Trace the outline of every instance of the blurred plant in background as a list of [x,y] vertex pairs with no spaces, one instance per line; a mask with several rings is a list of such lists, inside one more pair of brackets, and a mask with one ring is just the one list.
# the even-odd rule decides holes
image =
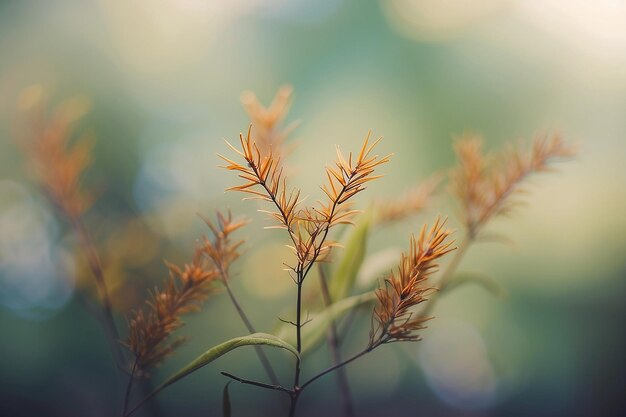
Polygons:
[[[425,415],[617,415],[623,407],[624,366],[624,250],[626,246],[624,144],[625,127],[621,111],[626,103],[624,1],[477,1],[470,7],[457,1],[392,0],[364,3],[353,0],[208,2],[204,1],[59,1],[40,4],[8,0],[0,3],[0,321],[7,336],[0,345],[0,415],[108,415],[119,412],[134,354],[124,349],[115,367],[94,318],[110,332],[94,265],[105,278],[114,323],[126,338],[124,317],[132,318],[135,310],[150,313],[150,292],[166,290],[167,265],[193,265],[194,242],[203,247],[205,223],[196,215],[220,208],[250,216],[251,224],[237,231],[240,257],[227,278],[212,279],[210,297],[166,343],[191,335],[168,359],[132,383],[132,406],[191,362],[203,348],[261,330],[296,347],[294,323],[294,288],[282,269],[292,255],[280,231],[260,231],[262,219],[234,194],[221,192],[236,182],[218,169],[215,154],[227,152],[221,139],[250,124],[261,153],[278,157],[290,182],[310,194],[304,205],[327,198],[317,185],[325,181],[323,164],[332,159],[333,144],[357,150],[365,128],[386,134],[377,147],[383,155],[395,153],[381,180],[368,183],[367,193],[356,196],[354,226],[336,226],[327,262],[315,265],[302,290],[302,378],[347,360],[367,347],[377,287],[408,253],[407,237],[444,212],[459,250],[443,257],[441,272],[431,275],[412,319],[435,316],[418,334],[420,343],[389,345],[307,387],[298,404],[298,415],[405,415],[418,408]],[[148,415],[202,415],[221,408],[224,380],[220,372],[292,388],[293,358],[272,347],[233,351],[170,387],[136,411]],[[559,148],[557,136],[540,133],[534,143],[483,153],[476,134],[462,134],[453,146],[450,135],[470,128],[484,132],[483,149],[496,149],[510,138],[527,137],[539,129],[562,132],[572,142],[585,141],[577,162],[561,166],[559,175],[543,176],[513,220],[481,214],[514,175],[532,167],[533,146],[565,157],[570,148]],[[283,415],[287,409],[285,394],[232,383],[227,388],[235,415]],[[23,161],[25,153],[34,156],[32,132],[45,132],[58,152]],[[447,180],[455,148],[473,157]],[[459,180],[480,164],[475,190],[459,188]],[[306,124],[292,123],[287,110],[306,117]],[[69,160],[71,169],[53,170],[60,157]],[[474,237],[469,234],[470,217],[480,224]],[[277,88],[286,79],[296,87],[298,100],[290,87]],[[27,171],[44,192],[28,186]],[[254,91],[241,94],[244,113],[235,99],[245,87]],[[516,190],[506,202],[521,201]]]
[[[511,211],[521,182],[532,173],[546,170],[553,159],[573,156],[573,149],[565,145],[559,136],[536,140],[531,151],[526,153],[513,149],[494,161],[481,153],[480,139],[471,137],[459,140],[456,147],[460,165],[452,174],[454,190],[459,199],[467,237],[434,288],[428,280],[439,269],[438,260],[456,249],[445,220],[437,219],[432,227],[422,226],[418,237],[411,237],[408,252],[402,254],[396,271],[386,274],[377,289],[355,294],[355,280],[367,258],[365,254],[372,219],[376,218],[378,227],[403,219],[423,209],[439,180],[432,179],[393,202],[375,205],[355,220],[359,211],[353,208],[354,197],[382,175],[373,175],[376,169],[390,160],[391,156],[380,157],[372,154],[380,139],[370,144],[368,134],[358,154],[344,155],[337,146],[335,166],[326,168],[327,181],[321,188],[325,197],[314,205],[304,205],[306,199],[298,188],[289,188],[283,165],[285,141],[291,128],[281,130],[278,123],[287,115],[292,87],[282,87],[270,108],[263,107],[251,92],[243,96],[252,124],[246,135],[240,134],[240,149],[226,142],[243,163],[219,155],[227,164],[224,168],[237,173],[244,183],[227,189],[245,193],[272,206],[272,210],[259,209],[270,216],[275,228],[286,231],[293,260],[281,262],[296,286],[295,320],[282,319],[274,335],[257,332],[229,285],[231,264],[240,257],[241,241],[231,242],[230,235],[247,223],[217,212],[217,223],[204,219],[214,238],[198,241],[191,260],[182,267],[166,262],[170,277],[151,292],[145,307],[133,310],[128,317],[128,335],[121,340],[113,309],[113,303],[97,248],[83,220],[92,200],[80,182],[84,172],[91,163],[91,142],[82,137],[75,140],[69,127],[87,108],[87,102],[74,100],[61,104],[48,122],[39,85],[23,90],[18,101],[19,108],[39,115],[24,120],[25,131],[18,140],[33,167],[33,175],[51,201],[67,219],[78,239],[98,289],[102,312],[86,309],[100,322],[111,347],[115,367],[128,376],[121,415],[127,417],[149,401],[152,405],[152,413],[158,412],[153,398],[162,390],[239,347],[253,345],[271,383],[239,377],[227,372],[221,374],[241,383],[287,394],[290,400],[288,416],[295,416],[299,398],[310,384],[332,372],[336,372],[341,391],[342,415],[355,415],[349,379],[343,367],[383,345],[395,342],[419,341],[439,294],[472,280],[456,276],[460,261],[470,243],[483,237],[481,230],[491,218]],[[183,326],[182,316],[200,310],[202,304],[215,289],[220,280],[250,334],[215,345],[156,387],[147,384],[148,395],[131,407],[136,379],[150,378],[150,371],[181,347],[186,338],[172,335]],[[344,358],[342,348],[359,307],[375,300],[368,340],[361,351]],[[261,345],[289,350],[296,357],[293,385],[283,385]],[[332,366],[304,380],[302,376],[305,355],[317,349],[326,333],[333,358]],[[319,274],[320,287],[305,298],[303,290],[305,281],[311,272]],[[328,233],[342,225],[354,226],[344,242],[333,241]],[[232,414],[228,383],[223,390],[223,415]],[[317,310],[311,315],[308,304],[315,298],[324,300],[313,304]],[[339,323],[344,315],[354,316],[340,330]],[[120,349],[120,343],[130,351],[131,359]]]

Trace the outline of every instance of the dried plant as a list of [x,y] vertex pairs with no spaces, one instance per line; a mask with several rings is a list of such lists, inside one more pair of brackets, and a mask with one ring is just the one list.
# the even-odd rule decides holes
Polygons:
[[24,123],[18,127],[19,133],[16,134],[16,141],[23,150],[32,173],[45,192],[50,202],[58,208],[63,216],[68,220],[81,244],[81,248],[94,278],[102,303],[103,314],[93,313],[104,330],[118,367],[124,359],[117,343],[119,335],[112,311],[112,304],[100,259],[95,246],[81,218],[94,201],[94,193],[84,190],[80,181],[84,171],[90,166],[92,159],[91,153],[94,141],[90,136],[84,135],[74,142],[74,124],[87,113],[90,107],[89,99],[79,96],[61,103],[48,116],[44,98],[44,88],[39,85],[33,85],[23,90],[18,101],[20,109],[24,111]]
[[212,240],[205,236],[202,239],[201,252],[211,260],[215,268],[219,272],[219,277],[225,284],[229,279],[229,270],[232,263],[239,258],[240,254],[237,249],[245,242],[243,240],[239,240],[233,243],[230,240],[230,235],[234,232],[247,224],[246,220],[233,221],[231,212],[230,211],[225,215],[218,211],[216,214],[217,220],[217,224],[206,218],[203,219],[212,232],[214,239]]
[[[242,164],[220,155],[222,159],[228,163],[226,169],[238,172],[245,183],[228,189],[252,194],[253,198],[267,201],[275,206],[275,210],[266,212],[277,222],[278,227],[286,230],[293,245],[289,246],[294,253],[297,261],[296,265],[287,265],[297,286],[296,317],[295,325],[298,352],[302,352],[302,286],[313,265],[326,257],[335,243],[327,240],[329,230],[339,224],[349,224],[356,211],[352,209],[349,200],[364,189],[366,183],[380,177],[373,174],[376,167],[389,161],[390,156],[380,157],[371,154],[380,139],[370,145],[368,134],[357,156],[353,159],[352,152],[346,158],[338,147],[336,148],[337,158],[335,166],[326,168],[328,182],[321,186],[328,200],[318,202],[317,206],[301,208],[300,190],[294,189],[288,192],[280,161],[271,154],[263,154],[251,135],[251,128],[246,135],[240,134],[241,150],[226,142],[246,163]],[[299,395],[300,361],[297,360],[293,388],[290,395],[291,399],[290,415],[294,414]]]
[[128,320],[128,336],[123,344],[134,354],[133,367],[134,376],[145,374],[149,369],[159,364],[179,346],[185,339],[179,338],[171,342],[167,341],[172,333],[184,324],[180,316],[199,310],[199,305],[215,290],[214,281],[220,277],[219,272],[209,261],[205,256],[204,247],[199,245],[195,250],[194,255],[190,263],[185,264],[182,268],[174,264],[166,262],[169,272],[169,277],[160,289],[156,288],[151,292],[145,311],[140,309],[134,312]]
[[[482,153],[482,139],[475,135],[467,135],[456,141],[455,148],[458,159],[458,165],[451,173],[452,190],[459,201],[462,209],[461,214],[465,227],[465,236],[459,245],[459,249],[438,281],[439,294],[459,284],[459,279],[455,274],[468,249],[480,236],[482,230],[492,218],[510,213],[521,202],[515,198],[524,191],[521,187],[524,180],[533,173],[549,171],[553,162],[571,157],[575,154],[575,147],[565,144],[561,136],[541,137],[534,140],[530,151],[524,151],[519,148],[510,147],[498,155]],[[438,297],[431,297],[419,316],[426,318],[435,307]]]
[[[229,236],[234,232],[248,223],[246,220],[233,221],[231,212],[225,215],[217,211],[217,223],[215,224],[208,219],[204,218],[214,237],[213,242],[206,237],[203,238],[202,251],[212,262],[219,274],[219,278],[226,289],[229,297],[239,316],[249,332],[252,334],[257,333],[255,328],[237,299],[229,283],[230,279],[229,269],[231,265],[239,256],[238,248],[245,242],[241,240],[232,243]],[[272,383],[278,384],[278,379],[274,370],[265,353],[260,347],[256,346],[255,349],[260,361]]]
[[285,127],[280,126],[286,117],[290,109],[293,90],[292,86],[285,85],[279,88],[273,100],[270,105],[266,107],[261,103],[253,92],[249,91],[242,93],[241,97],[241,101],[250,119],[251,126],[254,126],[254,132],[257,145],[263,155],[272,154],[279,158],[286,156],[289,152],[289,147],[286,143],[288,137],[298,125],[297,121],[289,124]]
[[[354,197],[366,188],[369,182],[381,177],[375,171],[390,160],[390,156],[380,157],[373,152],[380,140],[370,143],[369,132],[358,153],[343,154],[337,146],[335,163],[325,169],[326,181],[321,187],[323,199],[307,206],[301,190],[288,185],[283,161],[287,155],[285,140],[295,125],[280,127],[289,110],[292,88],[283,86],[270,106],[264,107],[251,92],[241,97],[252,124],[246,134],[240,134],[239,146],[228,145],[237,157],[220,156],[226,163],[225,168],[236,173],[243,182],[227,189],[246,193],[246,199],[259,199],[271,206],[262,210],[273,222],[270,227],[284,230],[294,258],[284,263],[296,286],[294,320],[279,319],[289,329],[278,336],[257,332],[230,285],[232,264],[241,256],[242,240],[232,238],[249,221],[234,218],[230,212],[217,212],[215,221],[204,218],[211,233],[198,241],[190,261],[181,266],[166,262],[169,276],[162,285],[151,290],[145,304],[132,311],[127,319],[128,333],[121,343],[127,350],[117,351],[119,341],[100,259],[81,218],[93,202],[93,192],[84,190],[79,179],[90,163],[92,142],[80,140],[73,144],[71,124],[79,115],[76,105],[62,107],[49,118],[41,116],[29,124],[30,129],[20,142],[42,187],[75,229],[100,291],[105,318],[103,323],[117,356],[117,364],[129,374],[121,415],[128,417],[165,388],[236,348],[249,345],[254,347],[270,383],[240,377],[226,372],[221,374],[237,382],[284,393],[290,398],[288,416],[294,416],[299,399],[307,387],[327,374],[337,371],[345,417],[351,417],[354,413],[345,366],[387,343],[419,341],[440,295],[455,287],[456,272],[467,249],[492,218],[510,212],[516,203],[522,181],[532,173],[548,170],[553,161],[573,155],[574,151],[558,136],[536,139],[530,151],[512,148],[499,155],[482,154],[480,138],[471,135],[458,140],[455,147],[460,163],[451,176],[452,188],[460,203],[465,234],[457,248],[447,227],[447,219],[437,218],[431,227],[423,226],[417,236],[410,237],[408,250],[377,288],[359,292],[353,281],[364,263],[371,224],[381,227],[400,221],[420,211],[429,203],[442,178],[434,177],[397,198],[375,203],[360,218],[354,206]],[[198,311],[208,297],[223,287],[249,334],[213,346],[163,382],[129,410],[135,381],[149,381],[150,373],[187,339],[175,334],[184,325],[183,316]],[[340,351],[352,320],[346,319],[342,328],[337,325],[344,315],[355,316],[372,303],[370,334],[361,351],[344,357]],[[318,346],[315,341],[326,332],[333,360],[331,366],[303,381],[302,364],[307,354]],[[295,356],[292,383],[283,385],[262,347],[284,349]],[[319,271],[320,284],[311,300],[303,295],[303,285],[312,270]],[[356,225],[342,242],[335,241],[331,232],[340,225]],[[303,317],[303,311],[321,296],[324,303],[312,318]],[[440,261],[455,250],[444,270],[438,275]],[[224,389],[224,410],[230,411],[228,383]]]
[[550,163],[555,160],[573,156],[575,152],[573,147],[566,145],[558,134],[551,137],[540,137],[535,140],[530,151],[525,151],[511,147],[498,156],[482,153],[482,141],[480,137],[474,136],[465,136],[458,140],[455,147],[460,164],[452,174],[453,188],[462,205],[462,212],[468,233],[473,236],[493,217],[508,213],[518,203],[515,199],[515,194],[521,192],[520,183],[532,173],[547,171]]
[[280,161],[271,154],[262,154],[256,143],[251,137],[251,128],[246,135],[240,134],[241,151],[227,142],[230,148],[245,160],[245,164],[241,164],[221,155],[219,156],[229,164],[224,168],[239,172],[239,177],[245,180],[244,184],[228,189],[250,193],[254,198],[267,201],[275,205],[275,210],[266,212],[278,223],[277,227],[286,229],[293,244],[291,248],[297,257],[298,265],[290,267],[300,283],[315,261],[328,254],[333,244],[325,241],[330,228],[339,224],[350,224],[352,218],[358,211],[352,210],[348,200],[364,189],[366,183],[380,177],[372,175],[376,167],[389,161],[389,156],[381,158],[376,155],[371,157],[371,152],[380,139],[370,145],[368,134],[358,155],[353,162],[351,152],[346,160],[338,146],[335,167],[326,167],[328,182],[321,187],[327,197],[327,202],[320,201],[317,207],[301,207],[300,190],[294,189],[288,191],[287,184]]
[[445,229],[446,220],[437,219],[431,229],[426,234],[426,225],[423,226],[417,239],[413,236],[410,241],[410,248],[408,254],[403,254],[399,263],[397,274],[392,273],[385,281],[385,286],[375,291],[379,302],[374,311],[374,317],[377,322],[371,333],[371,344],[379,342],[383,343],[397,341],[415,341],[420,339],[415,332],[424,328],[424,322],[429,319],[415,314],[411,309],[426,300],[426,294],[433,289],[426,285],[426,281],[438,268],[437,260],[454,249],[448,238],[452,231]]
[[81,178],[92,161],[91,153],[94,143],[93,138],[86,134],[75,140],[74,124],[88,112],[90,105],[88,100],[83,97],[78,97],[63,102],[54,109],[51,115],[47,115],[42,95],[42,86],[31,86],[23,91],[21,101],[27,100],[24,96],[40,95],[31,104],[31,108],[25,109],[26,122],[17,141],[27,156],[32,173],[53,203],[70,219],[78,219],[94,203],[94,195],[82,187]]

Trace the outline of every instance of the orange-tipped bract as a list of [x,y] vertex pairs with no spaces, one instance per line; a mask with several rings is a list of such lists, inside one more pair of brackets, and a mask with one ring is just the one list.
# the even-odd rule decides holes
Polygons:
[[423,226],[418,238],[412,237],[408,254],[402,254],[396,275],[393,270],[385,281],[385,285],[377,290],[378,304],[374,311],[374,318],[376,322],[373,326],[371,336],[373,340],[378,338],[384,342],[419,340],[419,336],[414,333],[424,327],[424,322],[429,319],[416,314],[410,309],[426,300],[426,292],[433,290],[425,284],[431,274],[438,269],[437,260],[454,249],[453,242],[448,239],[452,232],[445,228],[446,221],[438,218],[433,226],[427,232],[427,225]]

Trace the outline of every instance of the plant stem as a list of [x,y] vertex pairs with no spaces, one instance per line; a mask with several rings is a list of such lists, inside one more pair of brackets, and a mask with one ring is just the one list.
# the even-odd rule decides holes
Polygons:
[[[163,413],[161,408],[155,397],[153,397],[146,403],[147,413],[152,417],[162,417]],[[151,379],[146,378],[142,382],[143,391],[143,395],[148,395],[153,392],[155,388],[153,384]]]
[[301,386],[301,391],[305,389],[309,385],[318,379],[327,374],[341,368],[346,365],[366,354],[372,351],[384,343],[384,339],[381,337],[376,341],[370,344],[363,350],[354,355],[338,364],[334,365],[319,373],[310,379]]
[[[339,392],[341,401],[342,413],[345,417],[350,417],[354,416],[354,408],[351,395],[348,378],[344,368],[339,368],[337,371],[337,381],[339,388]],[[341,354],[339,346],[339,341],[337,331],[336,321],[332,319],[328,333],[328,343],[331,353],[334,365],[341,363]],[[320,264],[319,271],[320,285],[325,306],[328,307],[332,305],[333,301],[331,298],[327,282],[327,278],[323,267]]]
[[[254,327],[236,298],[231,288],[227,279],[223,279],[222,281],[226,289],[230,299],[247,329],[251,333],[257,333]],[[259,346],[255,346],[255,351],[272,384],[278,385],[279,381],[263,349]]]
[[295,394],[295,393],[290,397],[291,399],[288,417],[294,417],[295,415],[295,411],[299,394]]
[[[295,413],[295,409],[299,395],[303,392],[306,387],[327,374],[340,369],[350,363],[372,351],[388,341],[385,337],[388,328],[384,327],[380,335],[376,340],[370,342],[366,348],[352,356],[330,367],[314,376],[300,386],[295,385],[291,398],[289,416],[293,417]],[[461,243],[453,259],[444,272],[439,282],[441,292],[435,293],[439,294],[445,289],[454,273],[458,267],[466,251],[474,239],[473,234],[469,234]],[[431,312],[438,298],[437,294],[430,298],[420,316],[425,318]]]
[[382,333],[380,337],[376,341],[370,342],[366,348],[349,358],[341,362],[334,365],[319,373],[300,386],[295,386],[293,391],[291,391],[291,400],[289,412],[289,417],[294,417],[297,403],[298,400],[305,388],[318,379],[329,373],[339,369],[361,357],[375,349],[386,342],[385,333]]
[[[302,295],[302,283],[305,275],[303,274],[301,269],[299,269],[297,283],[296,327],[297,345],[297,350],[300,355],[302,349],[301,330],[302,326],[301,319]],[[290,401],[289,417],[294,417],[297,403],[301,390],[299,385],[300,381],[301,367],[301,361],[299,355],[296,361],[295,371],[292,395],[290,396],[291,402]]]
[[244,384],[252,385],[263,388],[272,390],[276,390],[284,392],[291,396],[294,392],[284,387],[279,385],[267,384],[247,379],[239,377],[229,373],[225,372],[221,372],[221,374],[227,377],[237,381]]
[[92,240],[86,229],[80,219],[76,217],[71,217],[70,221],[75,232],[82,244],[81,246],[97,285],[102,303],[103,311],[103,317],[100,321],[103,328],[115,362],[118,369],[124,365],[124,356],[118,343],[119,335],[112,312],[112,305],[108,289],[105,280],[101,263]]
[[[302,339],[301,335],[302,323],[302,316],[301,312],[302,308],[302,284],[303,278],[298,280],[297,288],[296,323],[297,346],[297,350],[300,355],[302,348]],[[296,361],[296,365],[294,381],[294,391],[299,386],[300,372],[301,372],[300,365],[300,357]]]
[[121,417],[125,417],[126,415],[127,410],[133,383],[134,379],[134,375],[137,367],[138,360],[137,357],[134,361],[128,381],[125,393],[123,404],[122,412]]
[[[302,300],[302,287],[304,280],[320,255],[324,243],[328,234],[337,208],[345,191],[346,187],[344,186],[333,203],[329,213],[327,221],[321,238],[315,249],[313,254],[305,268],[305,262],[299,262],[297,273],[297,314],[296,323],[297,345],[297,350],[300,355],[302,349],[301,336],[301,332],[302,324],[301,320]],[[296,362],[294,382],[293,393],[290,406],[289,417],[294,417],[296,406],[302,389],[299,385],[301,369],[301,362],[299,356]],[[291,234],[293,240],[293,235]]]

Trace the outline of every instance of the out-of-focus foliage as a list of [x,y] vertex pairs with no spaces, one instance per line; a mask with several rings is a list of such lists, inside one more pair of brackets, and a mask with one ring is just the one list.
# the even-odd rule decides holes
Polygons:
[[[454,164],[453,137],[469,130],[483,133],[489,149],[511,139],[556,131],[581,146],[577,159],[533,184],[527,206],[510,219],[497,220],[485,231],[512,238],[514,248],[489,242],[472,247],[462,270],[492,276],[509,296],[502,300],[468,284],[442,299],[419,344],[376,352],[365,365],[347,369],[360,415],[403,415],[418,408],[423,415],[618,415],[623,408],[624,352],[626,209],[624,156],[626,131],[626,3],[622,1],[544,0],[474,1],[384,0],[368,2],[353,0],[286,1],[103,0],[38,2],[0,1],[0,323],[5,335],[0,347],[0,415],[105,415],[110,404],[119,402],[119,383],[98,329],[74,296],[90,286],[88,272],[65,222],[23,170],[24,160],[13,141],[25,103],[23,88],[38,84],[54,109],[67,97],[88,97],[90,111],[73,124],[96,138],[92,166],[85,181],[95,186],[99,196],[85,217],[101,250],[105,273],[113,282],[114,309],[126,311],[145,296],[145,288],[160,284],[164,275],[163,258],[182,265],[206,227],[196,213],[208,214],[221,207],[251,214],[250,206],[222,190],[234,185],[233,178],[217,168],[224,138],[231,140],[249,123],[239,99],[242,90],[256,91],[262,103],[268,103],[279,86],[290,82],[295,92],[289,122],[303,119],[288,141],[290,177],[303,189],[311,190],[310,202],[322,197],[323,165],[333,159],[333,145],[354,150],[369,127],[385,137],[378,152],[395,154],[383,180],[369,186],[370,197],[388,201]],[[259,214],[247,228],[247,241],[232,284],[244,302],[261,299],[253,305],[258,331],[269,332],[294,290],[280,263],[290,256],[279,232],[261,230],[271,222]],[[166,415],[204,415],[221,407],[222,368],[262,377],[263,371],[253,354],[237,354],[172,387],[158,399]],[[224,297],[215,297],[200,314],[187,320],[186,332],[194,339],[154,373],[162,379],[198,356],[201,348],[242,334],[246,330]],[[364,277],[366,288],[388,271],[385,259],[396,260],[409,232],[418,233],[424,214],[382,230],[371,230],[366,254],[377,254],[382,271],[375,277]],[[234,415],[277,415],[283,411],[261,395],[233,384],[228,388]],[[457,207],[441,193],[425,214],[449,214],[451,227],[463,228]],[[334,397],[326,405],[317,403],[313,394],[302,399],[301,412],[332,414]],[[311,370],[329,364],[323,353],[311,356]]]

